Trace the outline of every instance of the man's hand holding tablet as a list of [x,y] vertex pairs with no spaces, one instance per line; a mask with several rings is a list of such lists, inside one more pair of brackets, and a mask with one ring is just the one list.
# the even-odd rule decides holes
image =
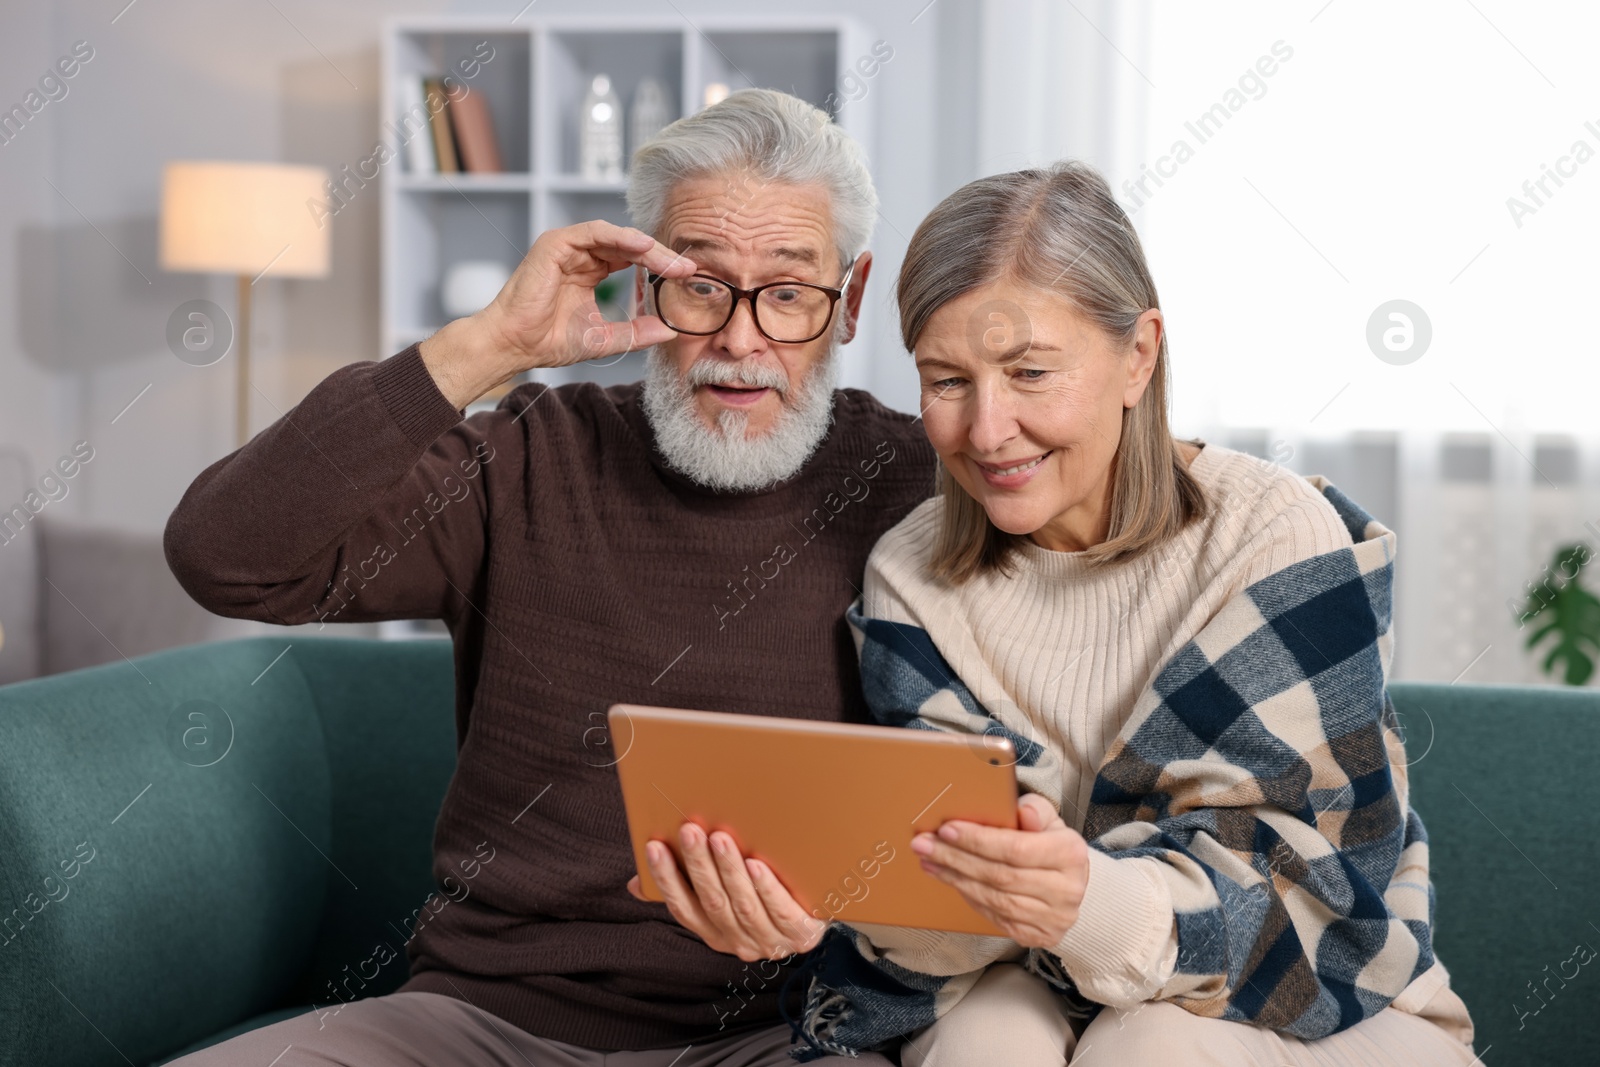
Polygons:
[[[744,857],[730,834],[719,831],[709,835],[694,822],[685,822],[678,833],[685,867],[681,870],[670,849],[654,839],[645,846],[650,872],[663,894],[669,911],[679,923],[702,938],[714,950],[731,954],[746,962],[780,958],[814,949],[829,925],[805,911],[762,860]],[[637,874],[628,883],[629,893],[644,901]]]

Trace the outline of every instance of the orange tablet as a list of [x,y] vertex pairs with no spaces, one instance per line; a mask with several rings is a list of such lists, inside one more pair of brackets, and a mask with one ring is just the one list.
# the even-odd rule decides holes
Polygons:
[[731,834],[746,855],[766,861],[802,906],[817,918],[985,934],[1001,932],[970,908],[956,891],[922,870],[910,838],[954,818],[1015,829],[1017,792],[1012,745],[1002,737],[617,704],[608,713],[641,889],[649,900],[663,899],[647,868],[646,842],[661,839],[679,853],[677,833],[684,820]]

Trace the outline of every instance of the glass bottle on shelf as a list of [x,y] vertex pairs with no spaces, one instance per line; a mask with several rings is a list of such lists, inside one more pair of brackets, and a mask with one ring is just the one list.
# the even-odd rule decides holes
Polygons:
[[580,173],[585,180],[617,182],[622,180],[622,111],[620,101],[607,75],[599,74],[594,77],[584,99],[580,128]]
[[630,115],[630,142],[628,149],[630,156],[646,142],[662,131],[672,120],[664,88],[653,78],[643,78],[634,91]]

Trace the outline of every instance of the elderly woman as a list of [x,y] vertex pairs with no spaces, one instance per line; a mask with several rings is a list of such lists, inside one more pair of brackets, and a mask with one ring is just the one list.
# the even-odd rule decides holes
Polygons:
[[836,928],[825,944],[802,1025],[818,1049],[866,1048],[915,1026],[902,1054],[905,1065],[1057,1064],[1089,1058],[1105,1064],[1470,1064],[1472,1023],[1433,952],[1426,835],[1407,801],[1406,759],[1386,692],[1394,537],[1320,477],[1307,479],[1214,444],[1173,440],[1166,419],[1167,340],[1155,288],[1131,223],[1093,170],[1073,163],[981,179],[954,193],[919,226],[897,286],[904,342],[916,357],[926,431],[942,462],[940,492],[882,538],[869,559],[862,603],[851,615],[871,710],[884,723],[1009,735],[1019,752],[1019,831],[954,822],[912,841],[921,863],[1010,936],[991,938],[884,927]]
[[[925,429],[942,462],[940,491],[884,536],[869,558],[862,601],[850,613],[872,714],[885,724],[1004,735],[1015,745],[1022,796],[1016,831],[953,821],[912,841],[927,873],[949,884],[1009,936],[990,937],[876,926],[832,927],[814,957],[800,1029],[817,1055],[889,1047],[902,1039],[905,1066],[1108,1064],[1421,1065],[1473,1063],[1471,1020],[1433,952],[1427,836],[1408,802],[1406,759],[1386,690],[1394,536],[1320,477],[1307,479],[1214,444],[1174,440],[1166,419],[1167,344],[1160,305],[1136,233],[1099,175],[1071,163],[980,179],[951,195],[921,224],[908,249],[898,287],[903,336],[920,372]],[[767,869],[753,860],[724,887],[753,919],[742,931],[706,918],[669,869],[679,919],[732,952],[775,943],[804,916]],[[809,949],[819,933],[782,942]]]

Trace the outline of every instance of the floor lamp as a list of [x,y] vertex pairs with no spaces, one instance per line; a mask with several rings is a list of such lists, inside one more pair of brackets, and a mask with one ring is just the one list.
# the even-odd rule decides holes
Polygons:
[[235,424],[237,445],[242,446],[250,437],[249,420],[251,300],[253,284],[265,277],[325,277],[329,271],[329,221],[326,209],[328,172],[321,167],[263,163],[176,161],[167,163],[163,173],[160,227],[160,257],[163,270],[237,275],[238,303]]

